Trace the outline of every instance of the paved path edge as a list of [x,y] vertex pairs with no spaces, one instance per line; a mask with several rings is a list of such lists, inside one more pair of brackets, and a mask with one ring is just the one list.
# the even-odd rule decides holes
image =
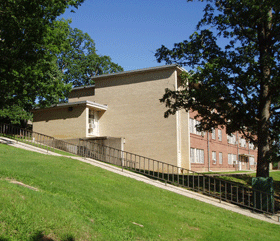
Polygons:
[[87,163],[104,169],[126,177],[132,178],[136,180],[141,181],[147,184],[155,186],[159,188],[167,190],[202,202],[221,208],[253,218],[275,224],[280,225],[280,216],[276,215],[270,215],[258,213],[252,211],[223,201],[221,202],[217,199],[206,196],[202,194],[187,190],[183,188],[168,184],[155,180],[149,178],[140,174],[134,173],[124,169],[102,162],[93,159],[73,156],[67,156],[56,153],[30,145],[20,142],[4,137],[0,137],[0,142],[14,147],[36,152],[43,154],[65,157],[73,159]]

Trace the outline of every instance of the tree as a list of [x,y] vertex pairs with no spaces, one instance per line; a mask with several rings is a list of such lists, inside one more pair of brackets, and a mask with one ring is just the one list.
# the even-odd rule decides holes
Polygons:
[[[64,48],[58,56],[58,64],[59,68],[63,74],[62,78],[65,84],[72,83],[74,87],[79,86],[93,84],[91,77],[104,74],[114,73],[118,72],[123,71],[122,67],[112,62],[110,56],[101,56],[96,53],[95,43],[89,35],[76,28],[74,29],[68,25],[69,34],[65,43],[67,43],[67,47]],[[61,20],[63,24],[66,21]]]
[[[12,120],[17,123],[19,118],[30,118],[29,111],[38,99],[40,106],[45,106],[51,103],[57,102],[60,98],[64,98],[65,90],[69,89],[71,85],[65,85],[61,80],[61,71],[58,70],[56,54],[59,54],[64,45],[63,41],[68,33],[61,31],[57,31],[57,25],[56,18],[65,11],[68,7],[72,6],[77,8],[84,0],[6,0],[0,2],[0,86],[0,118]],[[13,118],[16,110],[17,118]]]
[[269,162],[279,154],[280,116],[280,97],[279,93],[280,81],[280,54],[279,49],[280,45],[280,5],[278,0],[207,0],[207,4],[204,10],[204,15],[197,26],[197,30],[188,40],[175,44],[173,49],[169,49],[163,46],[157,50],[156,57],[159,62],[164,61],[169,64],[175,63],[192,67],[194,69],[183,76],[184,81],[183,88],[178,91],[167,90],[161,101],[165,103],[168,108],[165,114],[166,117],[180,109],[198,111],[197,117],[201,117],[201,124],[198,128],[209,130],[220,125],[226,128],[227,133],[239,132],[258,147],[257,176],[262,177],[269,177]]

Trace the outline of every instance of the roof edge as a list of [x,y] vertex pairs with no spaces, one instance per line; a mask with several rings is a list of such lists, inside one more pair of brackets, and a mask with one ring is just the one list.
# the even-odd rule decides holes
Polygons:
[[[114,73],[101,75],[92,77],[90,78],[94,80],[96,79],[100,79],[108,77],[118,76],[134,74],[135,73],[139,73],[147,71],[151,71],[163,69],[172,68],[176,68],[180,70],[180,72],[188,72],[184,68],[177,64],[174,64],[170,65],[165,65],[153,67],[146,68],[133,70],[126,71]],[[72,92],[74,90],[78,90],[90,88],[95,88],[95,85],[90,85],[86,86],[76,87],[72,88]]]
[[152,67],[140,69],[126,71],[114,73],[101,75],[97,76],[91,77],[91,79],[96,79],[108,77],[113,76],[127,75],[131,74],[144,72],[147,71],[151,71],[163,69],[172,68],[177,68],[182,72],[188,72],[185,69],[180,66],[176,64],[171,64],[173,65],[167,65]]
[[42,108],[36,107],[35,109],[31,110],[32,112],[37,111],[49,109],[59,108],[75,106],[79,105],[83,105],[98,108],[96,109],[107,110],[109,106],[101,104],[94,102],[86,100],[84,101],[82,101],[63,103],[52,105],[51,106],[46,108]]

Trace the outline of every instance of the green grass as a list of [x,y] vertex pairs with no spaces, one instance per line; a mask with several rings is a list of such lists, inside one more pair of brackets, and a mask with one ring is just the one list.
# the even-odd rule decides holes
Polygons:
[[203,174],[209,174],[207,175],[216,174],[220,174],[218,175],[226,174],[230,174],[245,173],[243,174],[247,173],[251,173],[253,171],[226,171],[224,172],[203,172]]
[[[250,218],[191,199],[107,171],[81,162],[64,157],[57,157],[30,152],[1,144],[0,153],[0,240],[39,240],[40,237],[45,236],[52,240],[239,240],[279,240],[280,225],[272,224]],[[38,189],[40,191],[36,191],[24,186],[11,183],[10,180],[15,180]]]
[[55,152],[55,153],[67,156],[79,156],[74,154],[73,154],[69,152],[64,151],[57,149],[51,149],[51,151]]
[[23,138],[16,135],[2,135],[4,136],[14,140],[20,142],[33,146],[46,150],[54,152],[58,154],[64,155],[67,156],[78,156],[74,154],[61,150],[54,148],[51,147],[43,144],[41,144],[38,142],[33,142],[31,138],[25,137]]
[[[240,183],[246,186],[251,187],[252,187],[252,177],[256,177],[256,173],[245,173],[241,175],[237,175],[233,173],[230,175],[219,176],[219,178],[223,178],[222,179],[235,182]],[[280,170],[278,171],[270,171],[270,177],[274,178],[273,179],[275,193],[276,195],[280,195]],[[221,174],[223,174],[222,172]],[[225,174],[227,174],[226,172]]]

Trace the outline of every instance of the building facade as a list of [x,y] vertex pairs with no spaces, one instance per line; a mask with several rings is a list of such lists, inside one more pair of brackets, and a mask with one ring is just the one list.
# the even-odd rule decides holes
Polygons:
[[[180,74],[186,70],[174,65],[167,65],[158,67],[122,72],[94,77],[95,85],[75,88],[71,92],[67,103],[55,105],[49,108],[34,110],[33,130],[56,138],[74,142],[81,138],[86,138],[90,140],[103,140],[103,144],[119,149],[195,171],[240,170],[254,168],[252,158],[257,161],[255,150],[251,150],[248,145],[242,142],[242,146],[228,143],[224,129],[214,131],[210,139],[210,134],[198,133],[195,128],[194,113],[181,110],[168,118],[164,118],[165,106],[159,100],[163,95],[166,88],[177,90],[181,85]],[[251,159],[250,165],[246,162],[239,164],[239,160]]]
[[231,135],[227,135],[225,129],[221,127],[213,129],[212,132],[200,132],[196,130],[195,125],[200,123],[194,118],[196,114],[195,112],[190,112],[189,116],[190,142],[190,160],[191,170],[196,171],[208,172],[211,171],[236,171],[255,170],[256,168],[257,154],[257,150],[254,145],[246,141],[239,133],[235,133]]

